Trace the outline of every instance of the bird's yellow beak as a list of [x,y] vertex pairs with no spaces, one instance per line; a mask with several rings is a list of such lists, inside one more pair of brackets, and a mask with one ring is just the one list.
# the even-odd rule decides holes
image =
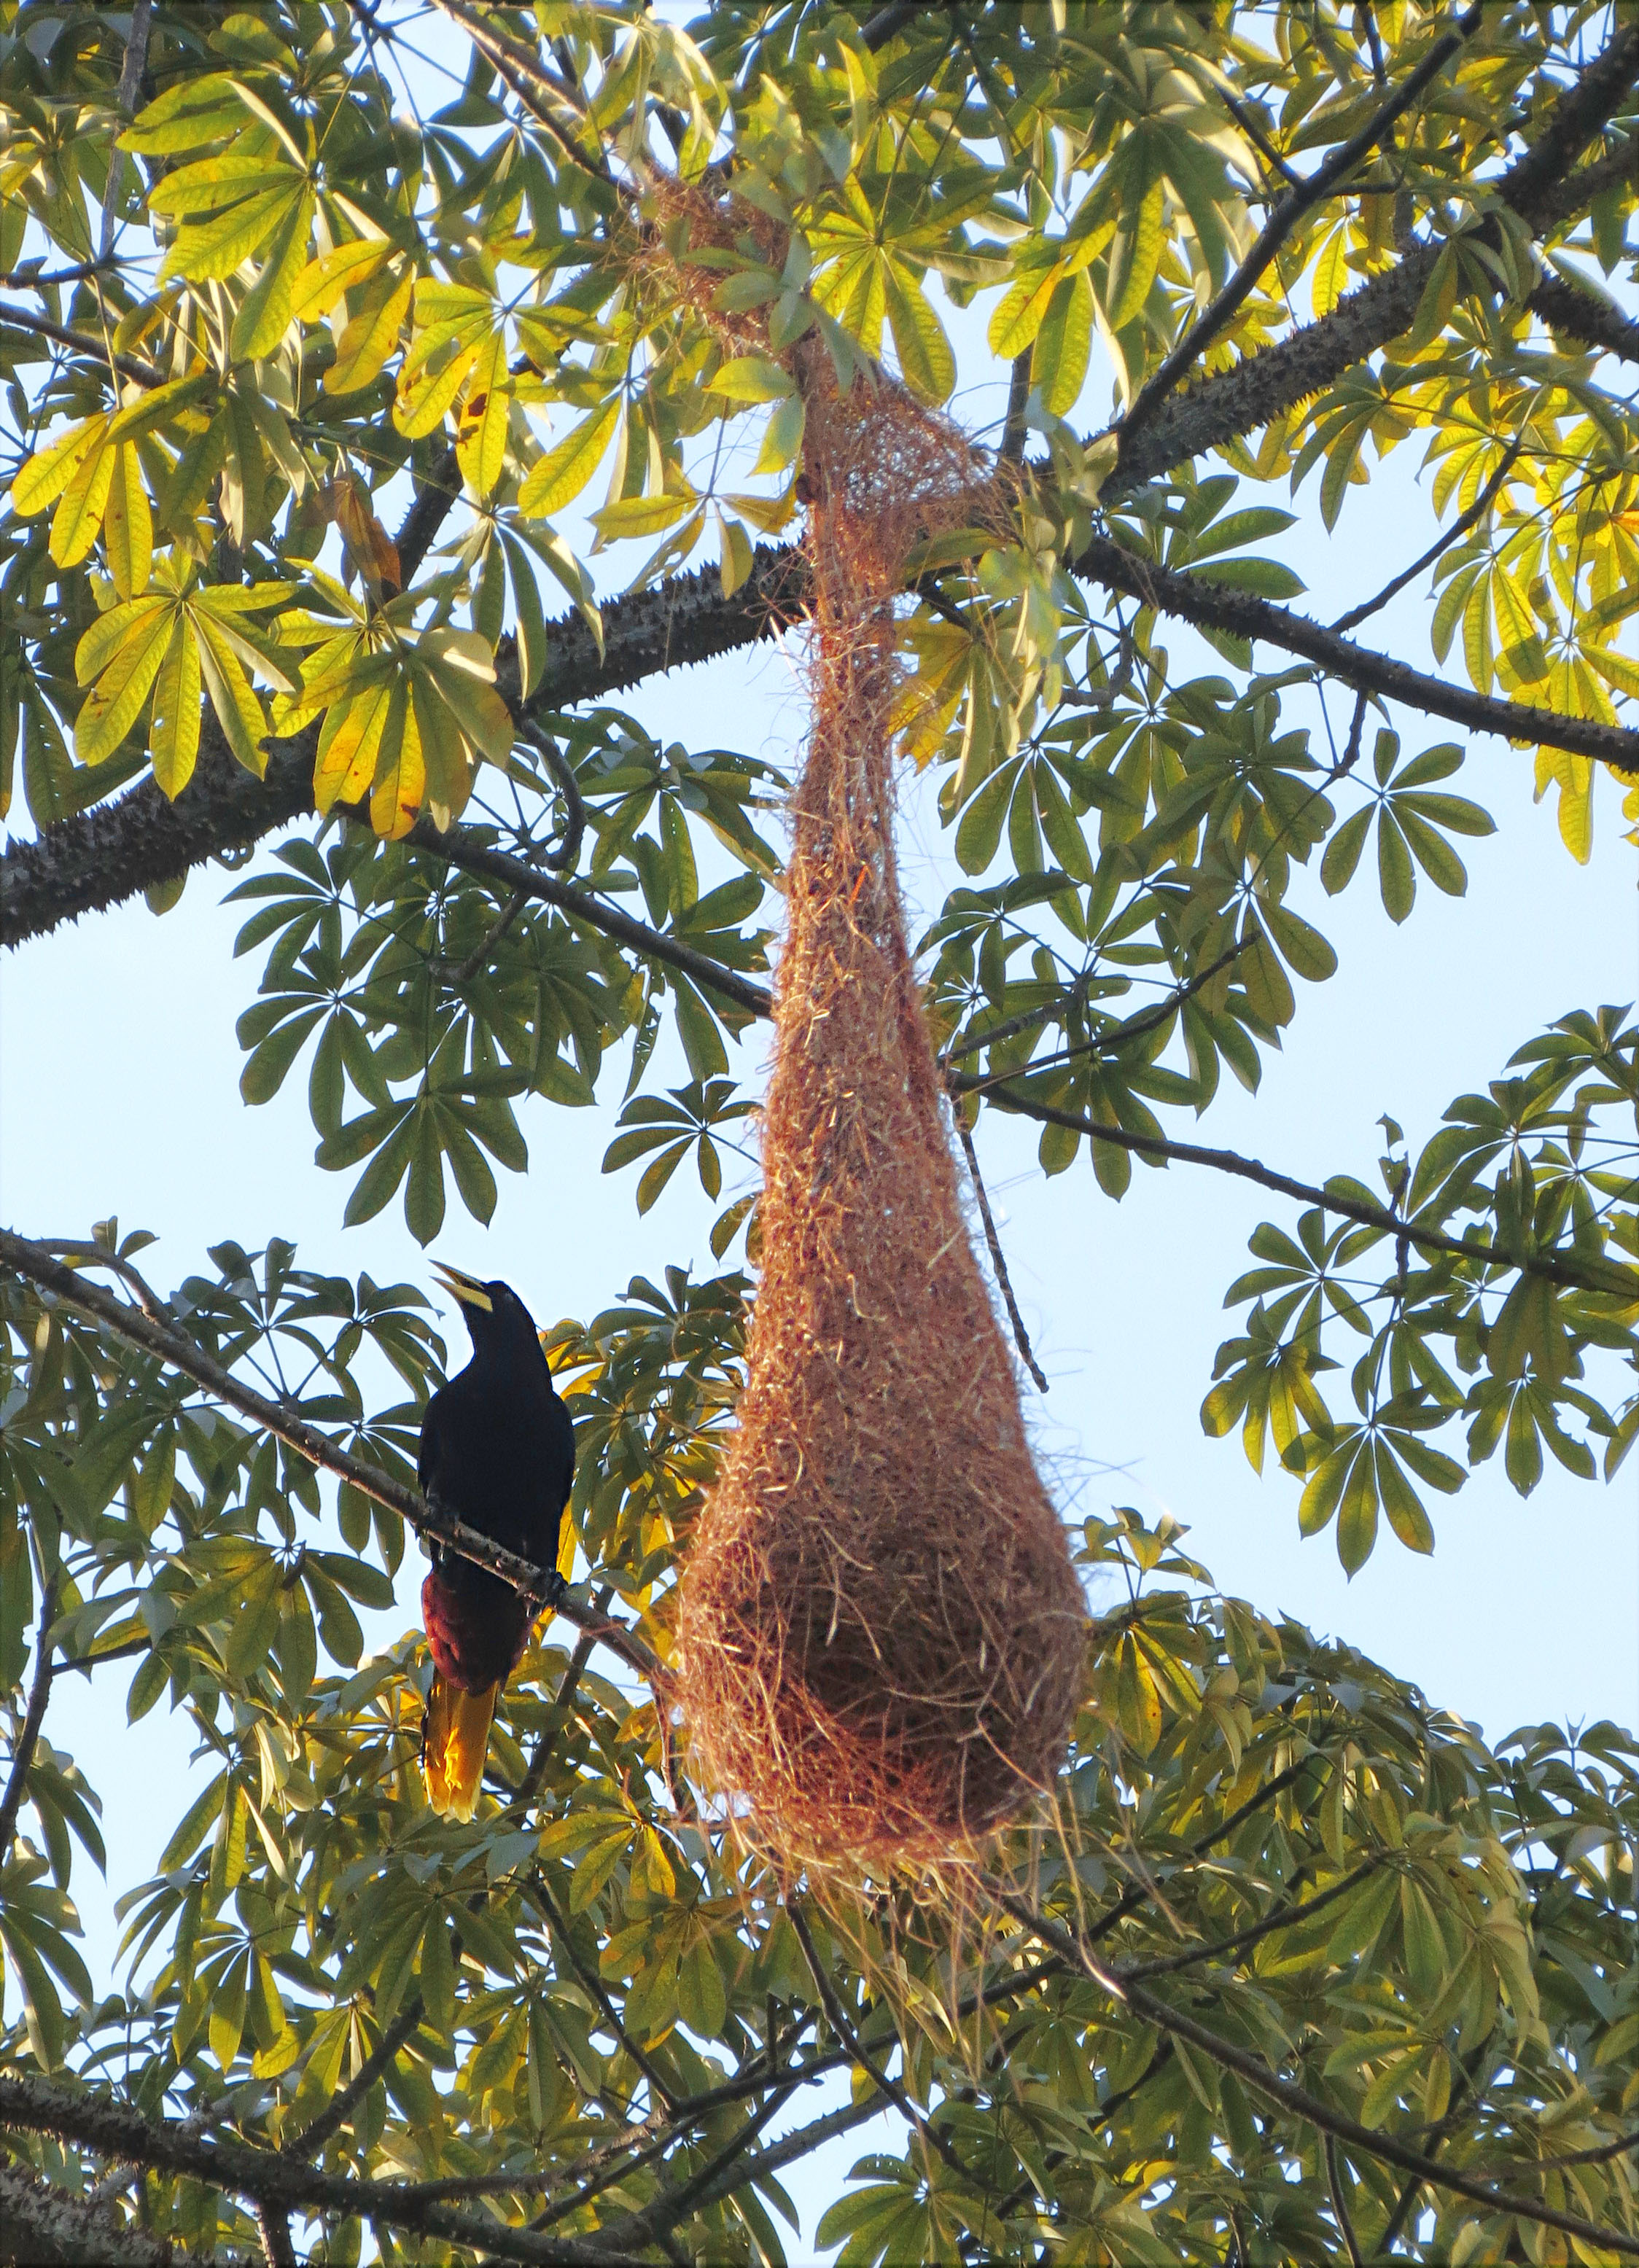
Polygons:
[[445,1288],[461,1304],[492,1313],[493,1303],[482,1281],[446,1263],[432,1262],[432,1270]]

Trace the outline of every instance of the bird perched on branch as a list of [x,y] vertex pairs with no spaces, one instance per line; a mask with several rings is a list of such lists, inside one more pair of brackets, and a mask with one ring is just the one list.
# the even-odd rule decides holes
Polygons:
[[[521,1557],[557,1571],[574,1470],[573,1423],[555,1389],[534,1321],[517,1293],[503,1281],[484,1282],[439,1263],[436,1270],[461,1307],[474,1346],[471,1362],[430,1398],[421,1430],[417,1478],[430,1503]],[[530,1602],[503,1579],[436,1543],[422,1594],[424,1621],[436,1673],[424,1713],[421,1763],[432,1809],[467,1821],[474,1815],[498,1693],[521,1658],[540,1602]],[[555,1572],[556,1595],[564,1587],[561,1572]]]

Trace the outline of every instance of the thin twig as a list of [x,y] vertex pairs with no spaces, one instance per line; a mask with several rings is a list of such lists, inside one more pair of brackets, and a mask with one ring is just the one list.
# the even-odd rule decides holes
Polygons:
[[114,369],[144,387],[151,388],[166,382],[165,373],[144,358],[122,352],[109,353],[102,342],[88,335],[71,329],[33,312],[0,300],[0,324],[10,324],[49,339],[102,364],[111,361]]
[[1364,2268],[1363,2259],[1345,2199],[1335,2137],[1328,2132],[1321,2138],[1328,2191],[1334,2218],[1344,2242],[1352,2268]]
[[418,1993],[399,2012],[348,2085],[300,2132],[281,2146],[285,2153],[312,2159],[342,2127],[421,2022],[425,2007]]
[[1331,626],[1333,633],[1347,633],[1376,612],[1433,563],[1482,517],[1507,478],[1523,447],[1523,434],[1512,440],[1498,466],[1468,509],[1409,567],[1392,579],[1375,597],[1340,616]]
[[1631,1297],[1639,1287],[1630,1270],[1603,1260],[1598,1264],[1610,1271],[1604,1278],[1543,1253],[1510,1251],[1486,1240],[1465,1241],[1341,1193],[1297,1181],[1236,1152],[1170,1141],[1062,1109],[979,1075],[956,1075],[947,1083],[958,1094],[983,1087],[992,1103],[1147,1156],[1205,1166],[1296,1199],[1398,1239],[1406,1236],[1418,1247],[1491,1266],[1514,1269],[1568,1288]]
[[[1244,936],[1150,1010],[1126,1023],[1116,1025],[1085,1042],[1075,1042],[1009,1070],[970,1075],[973,1083],[962,1091],[978,1092],[996,1079],[1016,1077],[1053,1068],[1090,1054],[1116,1055],[1170,1019],[1186,1001],[1204,989],[1216,975],[1237,960],[1251,940]],[[993,1043],[1006,1027],[1000,1027],[945,1051],[938,1059],[941,1064],[976,1052]],[[1011,1021],[1015,1031],[1028,1020],[1015,1019]],[[1070,997],[1067,995],[1062,1005],[1067,1007]]]
[[786,1913],[800,1944],[828,2020],[838,2037],[847,2046],[856,2065],[864,2071],[878,2091],[904,2117],[927,2148],[932,2148],[958,2177],[965,2183],[971,2177],[947,2139],[940,2134],[912,2103],[904,2088],[869,2056],[860,2042],[857,2029],[850,2021],[821,1962],[800,1903],[794,1899],[786,1902]]
[[1049,1382],[1034,1354],[1025,1325],[1016,1301],[970,1130],[957,1116],[956,1124],[978,1203],[994,1273],[1008,1312],[1018,1351],[1041,1393],[1049,1392]]
[[545,759],[565,802],[566,817],[562,835],[556,846],[539,852],[537,863],[556,873],[572,873],[577,865],[588,816],[575,772],[557,742],[525,711],[518,718],[518,733]]
[[772,1001],[769,991],[680,940],[650,928],[609,902],[543,873],[525,859],[469,840],[469,830],[458,828],[442,835],[425,814],[406,839],[414,848],[430,852],[461,870],[482,873],[556,906],[573,918],[582,920],[634,951],[680,971],[699,984],[756,1015],[772,1015]]
[[1336,1902],[1377,1870],[1379,1862],[1375,1859],[1362,1863],[1341,1880],[1307,1901],[1288,1902],[1256,1924],[1227,1937],[1182,1953],[1136,1964],[1122,1972],[1130,1978],[1141,1979],[1177,1972],[1215,1961],[1229,1954],[1239,1954],[1273,1933],[1303,1922]]
[[[134,114],[146,60],[152,14],[152,0],[134,0],[116,99],[120,109],[128,118]],[[116,144],[110,147],[107,175],[100,217],[100,232],[97,269],[107,264],[112,254],[122,168],[122,155]]]
[[4,1797],[0,1799],[0,1865],[9,1857],[26,1782],[49,1697],[53,1675],[54,1651],[48,1639],[60,1590],[60,1579],[55,1574],[44,1585],[37,1631],[33,1671],[24,1719],[17,1737]]
[[[565,1724],[582,1675],[598,1641],[595,1631],[582,1631],[564,1675],[550,1713],[536,1742],[535,1753],[523,1779],[510,1800],[513,1808],[523,1813],[538,1793],[554,1749]],[[594,1613],[603,1614],[612,1595],[612,1587],[604,1585],[594,1593],[591,1602]]]
[[1272,210],[1259,235],[1233,276],[1141,388],[1122,424],[1129,429],[1141,426],[1233,318],[1304,216],[1325,197],[1377,144],[1477,28],[1484,13],[1483,0],[1473,0],[1452,30],[1436,41],[1422,63],[1361,129],[1296,188],[1291,189]]
[[528,893],[521,887],[513,891],[501,911],[469,954],[458,964],[453,965],[436,956],[428,963],[449,988],[457,989],[469,982],[487,962],[493,949],[509,930],[528,901]]
[[529,1891],[548,1919],[555,1946],[560,1945],[581,1984],[595,1999],[619,2044],[646,2080],[655,2099],[662,2105],[669,2117],[676,2117],[682,2099],[672,2091],[639,2044],[630,2035],[595,1970],[589,1970],[580,1960],[569,1927],[538,1867],[527,1878]]
[[1274,2070],[1257,2054],[1174,2007],[1126,1975],[1099,1962],[1076,1931],[1040,1913],[1028,1899],[999,1881],[984,1885],[993,1899],[1042,1942],[1077,1961],[1089,1978],[1118,2004],[1126,2006],[1141,2021],[1191,2045],[1280,2108],[1382,2163],[1415,2173],[1426,2182],[1497,2211],[1556,2229],[1639,2259],[1639,2236],[1567,2213],[1438,2163],[1414,2151],[1391,2132],[1368,2128]]
[[173,1325],[174,1319],[165,1302],[159,1300],[132,1263],[90,1240],[55,1239],[42,1242],[42,1248],[67,1258],[78,1258],[115,1273],[132,1288],[145,1312],[157,1322]]

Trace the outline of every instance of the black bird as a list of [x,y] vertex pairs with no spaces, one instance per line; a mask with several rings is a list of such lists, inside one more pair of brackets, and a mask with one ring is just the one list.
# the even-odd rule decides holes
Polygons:
[[[428,1401],[420,1435],[418,1476],[423,1493],[436,1506],[513,1552],[548,1569],[557,1567],[575,1463],[573,1424],[555,1389],[534,1321],[518,1295],[504,1281],[484,1282],[435,1263],[446,1286],[460,1303],[474,1348],[472,1360]],[[502,1579],[433,1543],[433,1565],[422,1587],[424,1621],[436,1673],[424,1714],[422,1762],[428,1797],[434,1811],[469,1821],[475,1812],[497,1696],[523,1653],[536,1609]]]

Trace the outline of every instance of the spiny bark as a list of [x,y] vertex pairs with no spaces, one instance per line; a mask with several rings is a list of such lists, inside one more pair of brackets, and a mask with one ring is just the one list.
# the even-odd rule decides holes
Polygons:
[[1519,742],[1558,747],[1602,762],[1626,774],[1639,773],[1639,733],[1532,705],[1490,697],[1430,675],[1355,642],[1283,607],[1212,582],[1205,574],[1167,570],[1124,549],[1108,537],[1095,535],[1071,565],[1078,575],[1196,625],[1269,644],[1311,661],[1341,682],[1466,728]]
[[[33,842],[15,844],[0,861],[0,946],[14,946],[78,916],[122,902],[213,857],[244,848],[314,809],[312,782],[319,726],[273,745],[264,779],[259,782],[235,762],[211,714],[208,715],[194,778],[173,804],[150,777],[120,798],[63,821]],[[520,702],[515,653],[509,639],[498,656],[498,688],[515,712],[535,716],[621,692],[681,663],[701,661],[771,636],[801,609],[793,585],[795,553],[789,549],[760,545],[750,578],[731,601],[722,600],[717,569],[706,569],[615,602],[603,610],[604,652],[580,615],[571,614],[550,625],[546,670],[527,705]]]
[[[62,822],[39,841],[14,845],[0,860],[0,946],[13,946],[81,914],[118,903],[224,852],[241,850],[313,809],[311,780],[317,728],[275,747],[262,784],[239,768],[208,714],[195,777],[173,806],[150,779],[109,803]],[[1111,505],[1185,462],[1264,427],[1320,392],[1409,328],[1439,250],[1425,244],[1344,298],[1326,316],[1156,405],[1140,426],[1118,428],[1119,456],[1103,497]],[[759,547],[746,585],[725,600],[712,568],[678,577],[607,608],[605,657],[577,615],[551,625],[546,675],[528,705],[535,713],[623,690],[664,669],[714,657],[764,639],[803,611],[801,565],[794,548]],[[1639,74],[1639,21],[1621,27],[1561,99],[1532,145],[1500,180],[1496,194],[1542,235],[1565,226],[1609,183],[1628,178],[1639,160],[1639,144],[1629,139],[1580,171],[1575,162],[1620,107]],[[1628,324],[1616,335],[1591,293],[1544,305],[1543,319],[1573,335],[1629,356]],[[505,645],[500,659],[502,690],[516,700],[515,665]],[[432,519],[446,487],[436,472],[424,502]],[[400,543],[422,534],[417,500]]]
[[249,2257],[239,2251],[203,2253],[122,2223],[108,2213],[37,2177],[24,2166],[15,2162],[0,2165],[0,2268],[232,2268]]

